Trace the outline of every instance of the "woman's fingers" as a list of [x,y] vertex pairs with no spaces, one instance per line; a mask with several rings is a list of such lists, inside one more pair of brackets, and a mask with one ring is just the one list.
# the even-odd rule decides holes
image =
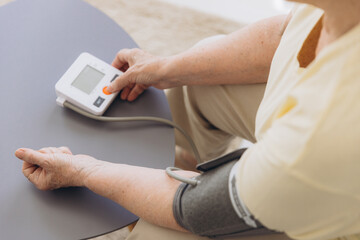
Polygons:
[[45,171],[41,166],[45,165],[49,162],[48,161],[46,157],[46,154],[35,151],[31,149],[18,149],[15,153],[16,156],[20,159],[24,161],[22,171],[25,177],[31,182],[38,188],[42,190],[47,190],[49,189],[44,180],[44,177],[42,180],[42,175],[44,175]]
[[128,95],[127,100],[131,102],[132,101],[133,101],[147,89],[147,86],[146,86],[142,84],[136,84],[134,88],[132,88],[130,93]]
[[161,70],[160,72],[161,67],[167,60],[167,58],[154,56],[143,51],[139,49],[122,49],[117,55],[112,64],[116,68],[117,68],[124,72],[121,76],[117,77],[107,88],[107,92],[108,91],[112,93],[122,91],[119,97],[123,100],[133,101],[136,99],[150,86],[160,87],[159,82],[162,78]]
[[43,148],[39,150],[39,152],[45,154],[49,154],[58,152],[57,148],[53,147],[45,147],[47,148]]
[[39,166],[26,162],[23,163],[22,171],[25,177],[27,177],[29,180],[29,176],[35,172],[35,171],[38,167]]
[[63,146],[58,148],[54,147],[49,147],[43,148],[39,150],[40,153],[49,154],[53,154],[62,153],[69,154],[73,155],[72,154],[71,150],[67,147],[65,146]]
[[111,93],[118,92],[125,88],[126,87],[130,85],[131,85],[131,73],[130,75],[128,71],[126,72],[117,78],[107,87],[107,91]]
[[61,146],[63,147],[59,147],[58,150],[60,150],[61,153],[69,154],[72,155],[72,154],[71,150],[67,147],[65,146]]
[[[140,51],[139,49],[135,50],[136,49],[121,49],[123,50],[119,51],[112,63],[112,66],[124,72],[126,72],[133,63],[134,56],[133,55]],[[124,74],[115,79],[108,87],[107,90],[112,93],[120,91],[129,85],[130,81],[127,79],[129,78],[128,74],[124,73]]]
[[130,92],[131,92],[131,88],[129,87],[125,87],[122,91],[120,95],[120,97],[122,100],[126,100],[127,99]]
[[83,186],[83,182],[84,178],[87,174],[87,169],[93,167],[92,163],[96,160],[88,156],[76,155],[77,156],[72,155],[70,149],[66,147],[53,148],[52,146],[47,148],[43,148],[37,151],[31,149],[23,148],[18,149],[15,154],[19,159],[23,160],[23,165],[22,169],[24,176],[40,190],[45,190],[54,189],[62,187],[75,186]]
[[112,64],[114,67],[119,69],[125,73],[117,78],[108,86],[107,90],[112,93],[115,92],[122,91],[120,97],[124,100],[129,99],[135,100],[139,94],[137,94],[138,92],[142,93],[145,88],[136,87],[137,84],[147,84],[151,85],[157,78],[149,78],[149,76],[156,76],[158,70],[157,63],[159,58],[151,55],[139,49],[124,49],[119,52],[114,60]]
[[36,165],[41,166],[47,161],[46,155],[40,152],[32,150],[32,149],[21,148],[21,149],[16,150],[15,155],[18,158],[28,163]]
[[127,63],[123,65],[119,70],[123,71],[121,72],[126,72],[128,70],[129,66],[129,64]]
[[112,63],[112,66],[118,69],[122,69],[126,68],[126,65],[129,65],[129,60],[130,62],[133,52],[133,50],[131,49],[123,49],[119,51],[116,56]]
[[121,92],[120,98],[123,100],[127,100],[128,97],[132,89],[133,87],[134,89],[135,84],[130,84],[130,85],[125,87]]

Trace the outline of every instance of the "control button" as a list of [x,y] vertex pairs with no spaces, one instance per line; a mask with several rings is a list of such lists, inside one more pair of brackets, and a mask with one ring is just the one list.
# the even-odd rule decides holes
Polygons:
[[105,100],[105,99],[99,96],[96,100],[93,105],[97,106],[95,107],[100,107]]
[[110,82],[112,82],[120,75],[116,74],[115,75]]
[[106,95],[111,95],[112,93],[107,90],[107,86],[106,85],[103,89],[103,93]]

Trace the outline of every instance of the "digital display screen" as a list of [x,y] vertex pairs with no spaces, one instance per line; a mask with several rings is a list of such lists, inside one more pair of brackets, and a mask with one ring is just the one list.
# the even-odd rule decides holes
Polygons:
[[84,92],[89,95],[97,85],[105,75],[105,74],[88,65],[87,65],[72,83],[71,85]]

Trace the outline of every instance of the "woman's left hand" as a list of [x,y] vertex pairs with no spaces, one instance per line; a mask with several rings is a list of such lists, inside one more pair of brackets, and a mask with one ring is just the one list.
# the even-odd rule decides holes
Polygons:
[[84,182],[89,174],[91,174],[102,162],[89,156],[83,155],[73,155],[67,147],[61,147],[59,148],[44,148],[37,151],[25,148],[19,149],[15,152],[16,157],[24,161],[22,170],[24,175],[40,190],[51,190],[64,187],[77,186],[84,186]]

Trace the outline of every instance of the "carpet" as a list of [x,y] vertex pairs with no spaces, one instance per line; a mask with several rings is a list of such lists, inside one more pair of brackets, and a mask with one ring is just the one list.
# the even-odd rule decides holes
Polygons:
[[[210,36],[221,34],[227,34],[240,28],[241,24],[215,16],[182,7],[177,6],[156,0],[84,0],[98,9],[103,12],[120,25],[135,41],[141,48],[155,55],[169,56],[185,50],[191,47],[200,40]],[[125,239],[128,233],[128,228],[123,229],[94,239],[92,240],[120,240]],[[0,0],[0,6],[10,2],[13,0]]]
[[218,34],[226,34],[240,28],[241,24],[210,15],[186,8],[173,5],[156,0],[138,0],[134,1],[128,0],[110,0],[106,1],[98,0],[85,0],[89,3],[102,11],[113,19],[129,33],[141,48],[153,54],[166,56],[181,52],[189,48],[201,39]]
[[[210,36],[221,34],[227,34],[243,26],[239,23],[212,15],[167,3],[157,0],[138,0],[134,1],[130,0],[84,0],[101,11],[117,22],[125,31],[127,31],[139,46],[141,48],[153,54],[158,55],[166,56],[178,53],[191,47],[200,40]],[[8,3],[15,0],[0,0],[0,6]]]

